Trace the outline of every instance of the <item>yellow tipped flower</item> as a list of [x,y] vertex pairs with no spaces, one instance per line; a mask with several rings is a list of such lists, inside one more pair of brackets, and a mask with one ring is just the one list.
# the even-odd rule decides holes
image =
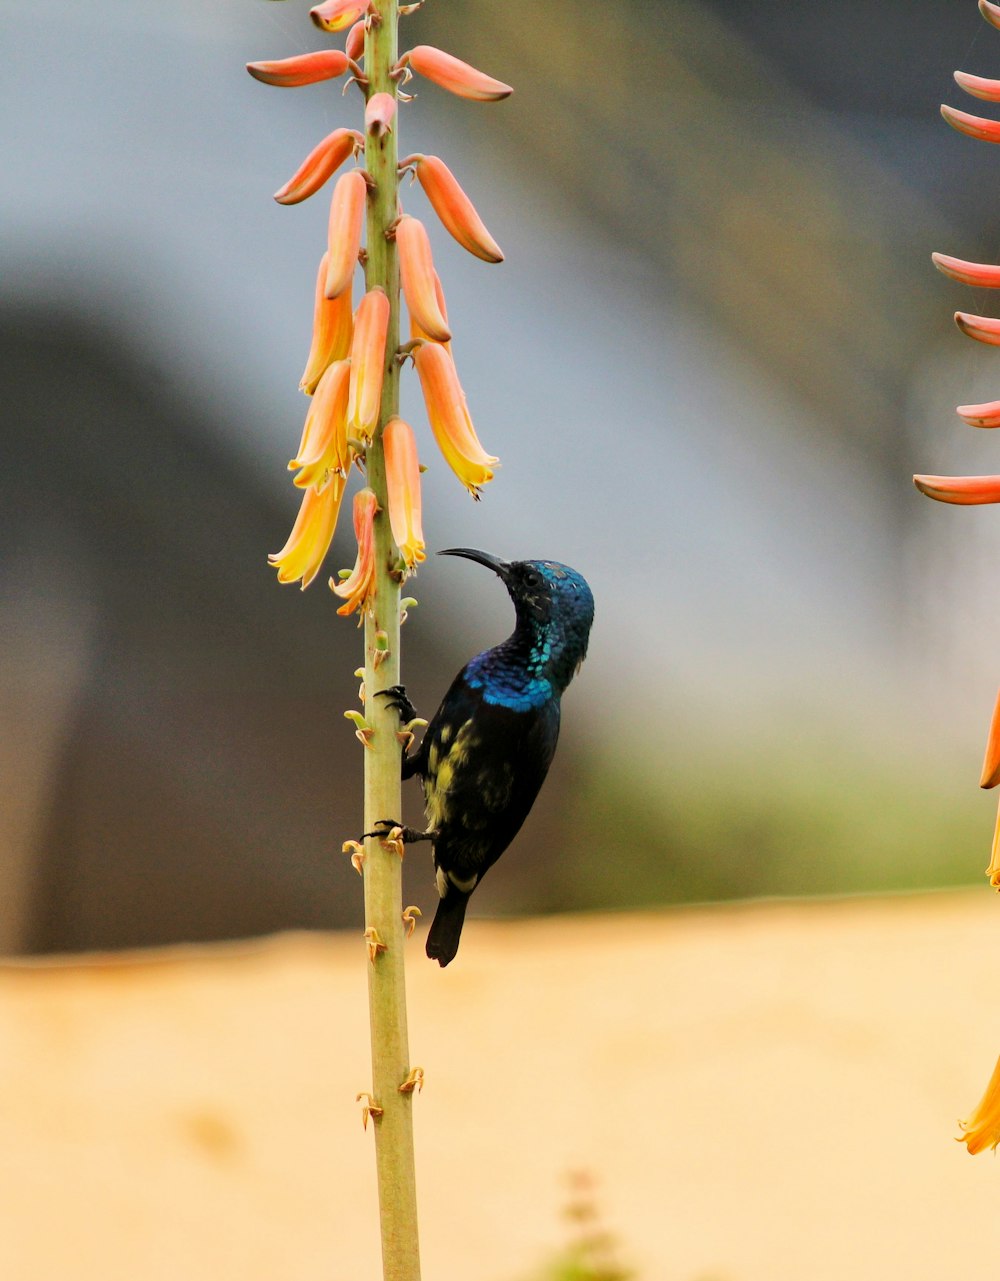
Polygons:
[[437,156],[416,154],[406,159],[403,164],[412,164],[417,177],[431,204],[444,226],[459,244],[482,260],[495,263],[503,261],[503,254],[479,216],[475,208],[446,164]]
[[350,67],[350,59],[347,54],[338,50],[323,50],[274,61],[259,61],[246,64],[247,71],[256,79],[264,83],[279,87],[300,87],[339,77]]
[[291,205],[301,202],[316,192],[347,159],[354,155],[363,143],[363,137],[355,130],[342,128],[334,131],[321,141],[306,158],[294,175],[273,195],[276,201],[285,205]]
[[995,1149],[1000,1141],[1000,1060],[998,1060],[984,1095],[971,1117],[967,1120],[959,1123],[963,1133],[958,1140],[965,1143],[970,1154],[975,1155],[987,1148]]
[[360,4],[357,0],[326,0],[309,11],[310,17],[316,26],[328,32],[335,32],[351,25],[368,12],[370,6],[367,0]]
[[392,125],[396,112],[396,100],[393,95],[385,92],[381,92],[373,95],[367,103],[365,114],[365,127],[367,133],[378,138],[392,131]]
[[356,169],[341,176],[334,189],[329,220],[329,252],[325,293],[327,298],[335,298],[349,286],[352,280],[361,245],[367,199],[367,184],[363,172]]
[[336,583],[331,577],[330,586],[334,593],[346,599],[346,603],[336,611],[341,615],[347,615],[358,610],[368,611],[372,608],[375,588],[374,518],[379,509],[376,496],[370,488],[364,488],[355,495],[353,510],[353,520],[358,549],[358,556],[352,573],[343,583]]
[[422,528],[422,509],[419,464],[415,438],[411,427],[398,416],[390,419],[386,425],[382,437],[385,460],[389,518],[393,537],[408,568],[412,570],[416,564],[425,560],[425,545]]
[[1000,889],[1000,805],[998,810],[993,839],[990,862],[985,871],[990,884],[995,889]]
[[512,87],[491,77],[448,53],[429,45],[420,45],[403,54],[397,64],[397,68],[408,66],[416,72],[452,93],[469,100],[480,101],[497,101],[507,97],[513,92]]
[[980,787],[984,789],[990,789],[1000,783],[1000,689],[998,691],[988,736],[980,782]]
[[414,350],[414,362],[419,376],[430,423],[439,447],[446,461],[474,498],[479,498],[479,488],[494,477],[493,467],[500,461],[484,451],[475,432],[451,356],[438,343],[425,343]]
[[370,440],[378,424],[384,371],[386,338],[391,308],[386,294],[379,286],[366,293],[358,307],[351,350],[350,384],[347,420],[353,434],[366,441]]
[[430,338],[437,342],[447,342],[452,336],[438,299],[435,287],[435,274],[429,239],[422,223],[417,219],[404,214],[396,224],[395,234],[399,259],[400,281],[411,317]]
[[300,469],[294,479],[295,485],[302,488],[311,486],[320,491],[336,476],[345,477],[355,456],[347,441],[347,411],[350,361],[340,360],[330,365],[322,375],[309,407],[297,456],[288,463],[289,470]]
[[329,365],[348,356],[353,335],[352,290],[346,287],[336,298],[328,299],[325,293],[329,254],[325,252],[320,262],[315,291],[313,335],[306,366],[299,384],[301,390],[312,396],[323,373]]
[[279,583],[285,584],[301,580],[303,591],[316,576],[329,550],[336,524],[345,484],[341,478],[335,478],[320,494],[313,487],[306,490],[289,538],[282,550],[269,556],[269,562],[276,568]]

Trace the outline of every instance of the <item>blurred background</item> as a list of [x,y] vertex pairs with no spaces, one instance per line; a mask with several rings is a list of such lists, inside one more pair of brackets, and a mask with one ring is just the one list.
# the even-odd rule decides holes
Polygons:
[[[975,784],[1000,666],[993,637],[997,509],[954,510],[917,497],[910,472],[1000,472],[1000,448],[956,419],[953,406],[1000,396],[997,356],[959,336],[950,313],[998,305],[932,271],[931,249],[988,262],[998,257],[998,156],[941,123],[939,101],[978,111],[950,81],[953,69],[1000,76],[1000,40],[969,3],[768,3],[431,0],[407,25],[404,43],[438,43],[517,88],[502,105],[463,104],[426,83],[400,115],[400,145],[445,157],[508,256],[498,268],[471,259],[437,226],[418,187],[405,194],[406,210],[427,219],[456,337],[456,358],[481,440],[504,464],[476,507],[434,453],[414,376],[404,373],[403,411],[422,435],[428,546],[476,545],[505,556],[565,559],[591,580],[598,608],[590,659],[565,700],[563,742],[549,783],[521,837],[476,894],[473,914],[498,916],[742,897],[979,883],[993,819]],[[283,928],[358,925],[362,890],[339,845],[360,830],[360,752],[342,710],[356,703],[359,639],[320,580],[307,592],[278,587],[265,556],[283,545],[298,503],[284,466],[299,438],[316,263],[325,244],[326,195],[289,210],[269,198],[323,134],[357,120],[358,99],[325,85],[290,94],[252,82],[242,64],[325,46],[299,0],[64,6],[56,19],[3,0],[5,162],[0,173],[2,429],[0,949],[30,954],[243,936]],[[463,661],[508,633],[511,608],[495,579],[472,564],[430,558],[411,587],[420,602],[404,629],[405,683],[428,716]],[[408,901],[434,906],[429,860],[422,847],[407,860]],[[342,522],[329,568],[353,563],[349,522]]]

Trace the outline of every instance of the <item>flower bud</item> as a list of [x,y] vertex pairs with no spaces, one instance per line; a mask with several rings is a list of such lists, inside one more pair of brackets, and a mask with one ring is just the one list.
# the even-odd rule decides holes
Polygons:
[[283,584],[301,580],[303,591],[315,577],[330,547],[346,482],[337,477],[319,493],[312,487],[305,490],[299,512],[288,540],[280,552],[270,555],[269,561],[277,570],[278,581]]
[[492,78],[450,54],[429,45],[420,45],[403,54],[396,67],[407,66],[448,91],[469,100],[480,101],[497,101],[505,98],[513,92],[512,87]]
[[959,328],[968,336],[987,345],[1000,346],[1000,319],[973,315],[967,313],[955,312],[955,321]]
[[958,131],[971,137],[990,142],[1000,142],[1000,121],[978,117],[943,104],[940,109],[942,115],[946,122]]
[[365,41],[366,25],[363,20],[356,23],[351,27],[346,39],[345,48],[346,56],[355,62],[360,62],[365,53]]
[[299,87],[338,77],[348,69],[350,62],[347,54],[337,50],[323,50],[274,61],[252,62],[245,65],[248,71],[256,80],[279,87]]
[[918,490],[927,496],[938,501],[959,505],[976,505],[1000,502],[1000,476],[949,477],[928,475],[914,475],[913,480]]
[[979,0],[979,9],[983,17],[993,26],[1000,29],[1000,6],[987,0]]
[[310,17],[316,26],[328,32],[335,32],[353,24],[369,10],[368,0],[361,3],[356,0],[326,0],[309,11]]
[[329,224],[329,254],[325,293],[327,298],[335,298],[350,285],[358,259],[362,238],[367,199],[367,186],[363,172],[356,169],[339,177],[332,196]]
[[364,488],[355,495],[353,511],[353,520],[358,549],[355,566],[349,577],[339,584],[331,578],[329,585],[335,594],[345,599],[346,603],[337,610],[338,615],[347,615],[358,610],[369,611],[373,606],[375,583],[374,517],[379,510],[376,496],[370,488]]
[[1000,690],[998,692],[988,736],[980,782],[980,787],[987,790],[996,786],[1000,780]]
[[[439,310],[447,327],[448,319],[445,298],[438,273],[434,271],[434,290]],[[426,341],[435,341],[419,325],[411,313],[410,318],[410,339],[422,339]],[[451,340],[440,344],[451,354]]]
[[416,154],[402,163],[412,163],[419,182],[442,223],[457,242],[474,255],[487,262],[503,262],[503,254],[483,223],[475,208],[447,166],[438,156]]
[[396,112],[396,98],[391,94],[383,92],[372,95],[367,104],[365,114],[365,128],[367,134],[379,138],[390,132]]
[[996,102],[1000,101],[1000,80],[983,78],[959,71],[954,71],[954,78],[957,84],[970,95],[986,101]]
[[386,338],[390,314],[390,304],[384,291],[377,287],[366,293],[357,310],[351,350],[351,362],[347,418],[349,429],[363,440],[370,440],[378,424],[384,373]]
[[294,175],[273,196],[277,202],[286,205],[291,205],[301,202],[316,192],[346,160],[356,153],[363,140],[358,131],[342,128],[334,131],[321,141],[306,158]]
[[300,488],[313,487],[320,491],[336,476],[345,477],[353,460],[353,452],[347,442],[347,411],[350,369],[350,361],[340,360],[330,365],[323,374],[310,401],[297,456],[288,463],[289,470],[299,469],[293,483]]
[[968,425],[979,428],[993,428],[1000,427],[1000,401],[995,401],[974,405],[968,405],[958,406],[956,412]]
[[399,257],[400,281],[411,316],[424,332],[436,342],[447,342],[452,335],[438,302],[434,283],[435,275],[428,236],[422,222],[404,214],[396,224],[395,235]]
[[479,488],[493,478],[493,468],[500,460],[485,453],[476,435],[452,358],[439,343],[428,342],[414,349],[414,363],[418,373],[430,423],[439,447],[446,461],[475,499],[479,497]]
[[991,288],[1000,287],[1000,266],[973,263],[936,252],[931,255],[932,261],[937,269],[950,278],[962,283],[974,286]]
[[392,417],[386,425],[382,437],[385,460],[389,518],[393,537],[407,567],[412,570],[416,564],[425,560],[425,544],[422,529],[422,509],[419,465],[415,438],[411,427],[399,417]]
[[300,389],[309,395],[313,394],[323,372],[333,362],[343,359],[349,354],[353,333],[352,290],[346,287],[336,298],[328,299],[325,294],[329,255],[328,250],[322,257],[317,275],[314,306],[314,318],[312,340],[306,366],[299,384]]

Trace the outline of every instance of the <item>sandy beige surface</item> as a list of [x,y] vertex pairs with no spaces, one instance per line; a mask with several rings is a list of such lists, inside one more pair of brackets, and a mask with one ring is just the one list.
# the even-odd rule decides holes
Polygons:
[[[459,960],[444,973],[423,959],[419,934],[411,946],[410,1001],[413,1058],[427,1073],[415,1112],[426,1281],[518,1281],[565,1239],[559,1217],[565,1171],[586,1166],[598,1175],[606,1218],[646,1281],[872,1281],[991,1276],[1000,1265],[1000,1166],[989,1154],[973,1159],[953,1139],[956,1117],[972,1109],[1000,1050],[1000,903],[986,891],[892,899],[740,907],[468,926]],[[363,1133],[354,1097],[368,1079],[364,948],[356,938],[296,935],[248,945],[8,966],[0,968],[0,1275],[8,1281],[365,1281],[378,1275],[371,1133]]]

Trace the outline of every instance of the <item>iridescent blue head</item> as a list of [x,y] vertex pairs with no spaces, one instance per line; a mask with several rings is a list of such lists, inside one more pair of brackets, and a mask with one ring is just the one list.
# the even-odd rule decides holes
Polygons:
[[466,548],[453,548],[438,554],[459,556],[475,561],[494,571],[503,581],[515,606],[517,622],[514,634],[492,653],[504,652],[517,659],[527,677],[534,680],[543,679],[559,694],[567,687],[586,656],[589,636],[594,614],[594,599],[588,584],[578,572],[559,562],[543,560],[506,562],[485,552]]

